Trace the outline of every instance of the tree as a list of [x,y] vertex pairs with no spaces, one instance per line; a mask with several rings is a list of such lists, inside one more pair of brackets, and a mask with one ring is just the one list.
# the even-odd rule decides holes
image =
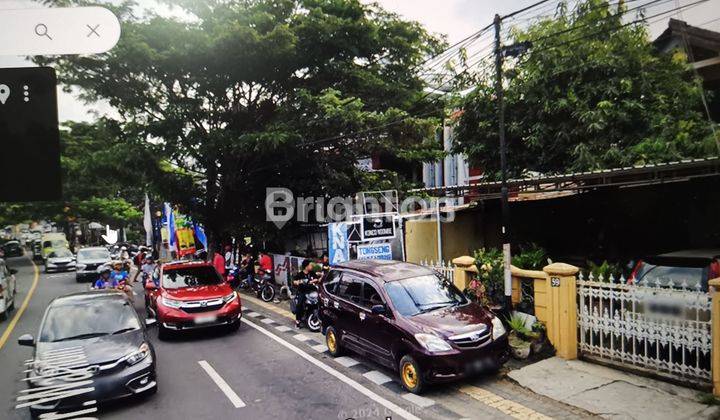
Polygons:
[[[506,112],[509,168],[515,176],[527,170],[551,173],[588,170],[677,160],[690,157],[701,157],[718,153],[710,125],[702,112],[700,86],[694,79],[683,54],[662,55],[653,49],[645,26],[626,24],[636,18],[622,1],[617,6],[603,0],[585,0],[569,11],[564,2],[554,18],[540,20],[524,31],[516,31],[509,43],[532,42],[531,48],[517,60],[510,60],[506,67]],[[456,150],[466,153],[492,177],[497,176],[499,165],[496,100],[491,81],[485,80],[465,99],[456,134]]]
[[[204,1],[176,0],[167,2],[181,9],[189,18],[182,20],[137,11],[129,1],[118,6],[107,4],[120,18],[123,31],[118,45],[108,53],[90,57],[56,57],[42,62],[55,65],[64,84],[81,86],[87,99],[107,99],[120,115],[118,125],[126,135],[142,139],[162,163],[181,175],[184,188],[177,185],[177,179],[166,177],[154,187],[163,193],[170,188],[180,193],[174,198],[186,212],[199,217],[213,235],[226,230],[261,226],[264,216],[265,187],[288,187],[301,196],[324,196],[355,193],[361,186],[355,165],[357,159],[378,151],[400,154],[406,149],[416,149],[421,140],[432,137],[433,119],[407,118],[410,112],[428,111],[429,101],[422,96],[423,85],[414,68],[427,56],[441,50],[443,42],[429,35],[418,23],[406,22],[374,5],[365,5],[356,0],[220,0]],[[385,124],[386,130],[362,131]],[[361,130],[364,135],[344,136]]]

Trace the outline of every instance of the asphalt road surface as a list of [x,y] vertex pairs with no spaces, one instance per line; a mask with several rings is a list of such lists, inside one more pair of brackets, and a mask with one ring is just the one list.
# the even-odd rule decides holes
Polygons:
[[[398,383],[395,374],[356,356],[333,359],[326,352],[322,335],[295,330],[287,312],[279,305],[265,304],[243,295],[244,316],[240,331],[229,333],[222,330],[197,331],[177,336],[167,341],[159,341],[155,329],[149,332],[157,353],[158,393],[152,396],[125,401],[101,409],[95,416],[104,419],[144,419],[161,418],[184,419],[237,418],[257,420],[268,419],[395,419],[526,418],[574,418],[589,417],[587,413],[534,394],[510,382],[501,375],[432,388],[421,397],[405,393]],[[23,305],[36,278],[36,269],[27,257],[8,259],[8,266],[18,269],[16,308],[5,321],[0,322],[0,335],[7,339],[0,342],[0,402],[0,419],[30,419],[28,409],[15,409],[15,399],[24,386],[21,381],[24,361],[31,357],[31,348],[16,345],[18,337],[25,333],[36,334],[43,311],[54,297],[87,289],[90,285],[76,283],[74,273],[44,274],[39,266],[36,287],[23,311]],[[138,312],[143,316],[141,289],[136,285]]]

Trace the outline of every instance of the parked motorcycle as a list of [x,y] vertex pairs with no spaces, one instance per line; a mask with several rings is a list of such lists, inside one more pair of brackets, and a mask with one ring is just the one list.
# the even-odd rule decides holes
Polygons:
[[275,297],[276,293],[274,285],[274,280],[271,271],[261,270],[261,273],[254,276],[254,281],[250,285],[246,279],[242,281],[241,286],[244,290],[253,290],[257,295],[260,298],[265,302],[271,302]]

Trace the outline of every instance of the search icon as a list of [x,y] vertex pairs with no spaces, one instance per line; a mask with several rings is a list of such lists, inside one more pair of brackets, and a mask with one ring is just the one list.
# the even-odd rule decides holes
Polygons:
[[44,36],[51,40],[52,40],[52,36],[51,38],[48,33],[48,29],[46,25],[42,23],[40,23],[35,26],[35,33],[39,36]]

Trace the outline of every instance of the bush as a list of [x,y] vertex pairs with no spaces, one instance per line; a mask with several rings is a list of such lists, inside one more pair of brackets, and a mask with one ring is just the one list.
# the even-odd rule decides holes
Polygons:
[[503,256],[501,251],[497,249],[492,249],[481,248],[474,253],[475,263],[479,273],[478,279],[482,286],[481,293],[476,293],[479,301],[483,304],[496,304],[501,302],[504,294],[504,277]]
[[544,248],[541,247],[534,243],[531,243],[525,246],[520,246],[520,252],[512,256],[512,264],[517,267],[528,270],[542,270],[543,267],[548,264],[548,255]]

